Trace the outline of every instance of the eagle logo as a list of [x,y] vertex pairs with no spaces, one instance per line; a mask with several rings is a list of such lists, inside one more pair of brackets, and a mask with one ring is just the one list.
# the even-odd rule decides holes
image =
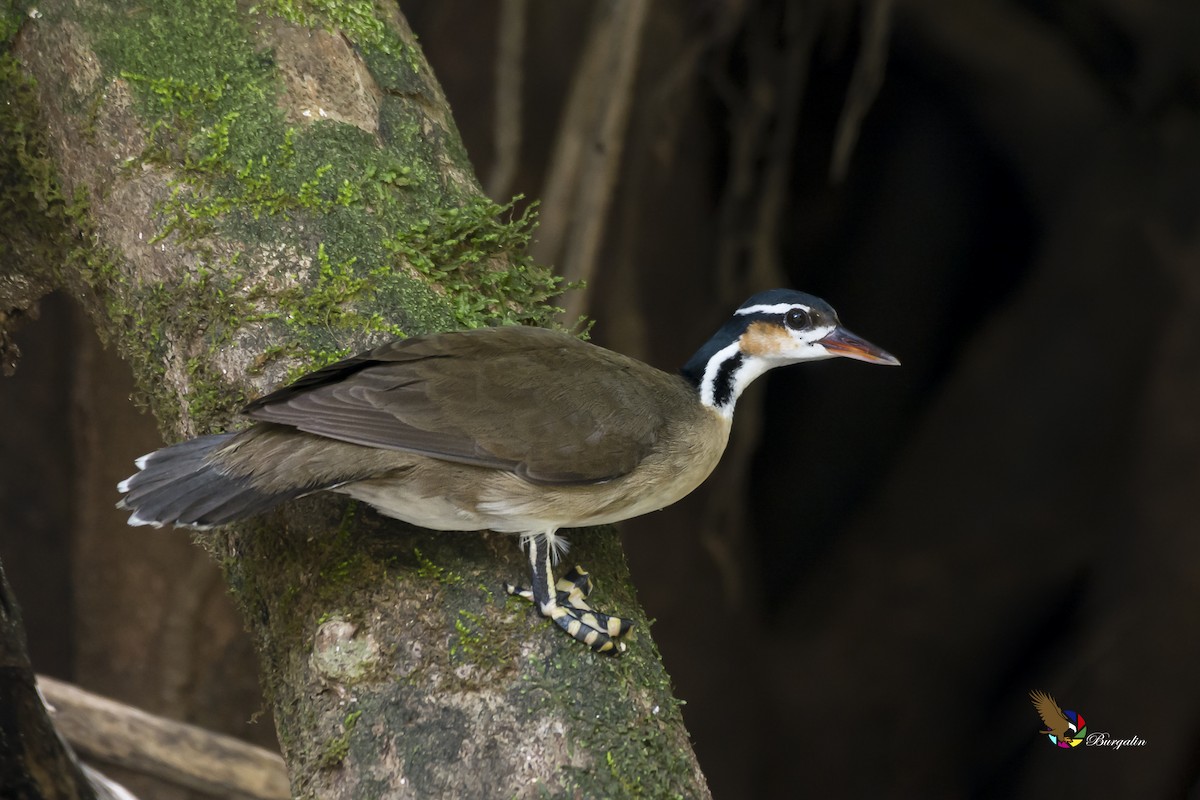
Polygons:
[[1048,693],[1036,690],[1030,692],[1030,698],[1045,728],[1039,732],[1048,735],[1053,745],[1062,748],[1072,748],[1084,743],[1087,737],[1086,723],[1082,715],[1074,711],[1061,709]]

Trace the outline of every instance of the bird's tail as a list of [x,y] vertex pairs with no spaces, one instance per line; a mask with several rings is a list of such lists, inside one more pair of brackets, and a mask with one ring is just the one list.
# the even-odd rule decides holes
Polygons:
[[135,461],[140,471],[117,484],[118,491],[124,495],[116,507],[130,510],[129,525],[159,527],[169,524],[203,529],[225,524],[257,514],[303,493],[300,489],[278,493],[267,492],[254,487],[246,477],[227,474],[215,467],[210,457],[237,434],[228,433],[196,437],[145,455]]

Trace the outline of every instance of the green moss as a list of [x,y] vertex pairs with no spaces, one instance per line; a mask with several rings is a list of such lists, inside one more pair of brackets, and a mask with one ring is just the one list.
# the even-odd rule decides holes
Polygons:
[[477,655],[480,648],[485,641],[485,627],[483,619],[479,615],[461,609],[455,622],[456,641],[452,642],[450,652],[452,659],[460,654],[465,657],[472,658]]
[[[62,285],[67,274],[113,274],[116,260],[110,249],[94,244],[96,238],[92,227],[87,196],[81,186],[72,195],[64,192],[55,167],[38,104],[35,82],[24,73],[20,63],[0,45],[0,152],[0,258],[13,285],[26,284],[16,297],[12,297],[0,278],[0,301],[15,300],[17,308],[0,307],[0,358],[7,370],[15,360],[15,350],[11,349],[3,323],[11,313],[21,314],[20,305]],[[27,9],[26,3],[6,6],[9,11]]]
[[18,31],[34,5],[33,0],[7,0],[0,7],[0,51],[6,50],[8,44]]
[[418,565],[415,574],[418,578],[436,580],[439,584],[452,586],[463,583],[462,576],[454,572],[445,569],[435,564],[425,556],[420,549],[414,548],[413,553]]
[[[289,377],[344,355],[368,340],[430,330],[507,323],[548,323],[554,310],[544,303],[559,291],[554,278],[524,253],[535,218],[480,199],[470,176],[462,186],[446,179],[445,152],[467,164],[451,121],[422,119],[401,97],[386,96],[380,130],[389,147],[380,148],[376,137],[351,125],[324,121],[298,128],[287,124],[277,98],[282,90],[271,53],[263,49],[232,0],[160,0],[146,4],[114,3],[89,7],[89,33],[108,79],[120,78],[130,87],[145,123],[145,148],[127,167],[131,176],[146,165],[171,171],[170,194],[158,207],[151,238],[194,253],[204,275],[186,275],[154,285],[128,287],[119,257],[100,248],[81,248],[71,263],[119,324],[121,351],[136,362],[149,403],[166,419],[171,396],[157,396],[165,369],[163,340],[187,341],[200,329],[207,350],[195,350],[185,368],[197,396],[188,403],[194,428],[222,427],[245,392],[200,364],[246,325],[267,324],[258,371],[280,358],[289,359]],[[344,29],[361,47],[407,62],[407,73],[420,74],[420,54],[385,25],[370,2],[265,3],[259,10],[302,24]],[[241,264],[206,249],[211,238],[228,242],[248,241],[269,252],[292,254],[301,281],[283,294],[236,285]],[[58,198],[56,183],[40,173],[20,184],[42,208],[54,207],[77,228],[87,218],[85,197]],[[3,202],[0,219],[11,231],[31,198]],[[79,98],[94,129],[102,100],[102,80],[92,96]],[[197,299],[184,311],[163,300],[181,288]],[[21,166],[48,172],[50,161],[40,156]],[[416,89],[430,91],[430,76],[421,73]],[[276,308],[262,308],[269,297]]]
[[[449,654],[451,665],[469,665],[486,673],[511,667],[512,655],[505,626],[501,623],[489,593],[482,612],[475,612],[460,608],[454,624],[455,634],[451,639]],[[477,674],[475,680],[480,680],[483,675]]]
[[247,399],[244,393],[229,385],[215,369],[207,357],[196,357],[188,360],[187,369],[190,390],[187,395],[187,411],[189,419],[198,420],[223,420],[230,419],[246,404]]
[[24,242],[33,244],[29,251],[21,253],[31,271],[47,270],[50,264],[61,263],[61,253],[72,246],[73,220],[79,198],[64,196],[49,153],[49,145],[39,114],[35,85],[11,54],[0,51],[0,157],[0,228],[5,234],[0,240],[0,246],[6,251]]
[[[486,584],[480,583],[476,587],[484,597],[486,603],[491,604],[495,602],[495,598],[494,594]],[[510,595],[506,595],[506,598],[511,597]]]
[[[245,389],[233,383],[215,367],[214,355],[220,348],[229,346],[243,325],[268,318],[256,306],[263,289],[246,289],[238,268],[238,256],[220,261],[200,261],[194,271],[173,282],[156,282],[132,288],[118,265],[118,257],[109,250],[98,248],[86,252],[91,256],[102,256],[95,264],[80,264],[76,273],[104,300],[111,325],[106,328],[117,332],[117,346],[132,363],[136,374],[156,385],[167,372],[168,338],[183,330],[206,345],[182,365],[187,382],[186,401],[187,417],[202,429],[225,427],[247,400]],[[177,395],[148,391],[135,395],[135,401],[151,407],[161,421],[177,417]]]
[[438,209],[386,239],[385,247],[403,259],[411,267],[444,289],[452,301],[455,315],[462,325],[543,323],[548,301],[560,293],[559,278],[550,275],[534,263],[526,251],[535,225],[535,203],[518,216],[514,207],[523,198],[519,196],[503,207],[479,196],[461,206]]
[[330,738],[325,743],[318,761],[318,766],[323,769],[330,769],[339,766],[349,753],[351,736],[363,711],[357,710],[347,714],[342,723],[342,732],[336,736]]
[[[131,12],[121,3],[95,8],[90,19],[97,52],[108,75],[126,81],[145,120],[145,147],[126,168],[131,176],[149,166],[169,175],[169,196],[159,204],[151,239],[194,254],[206,275],[190,275],[155,286],[127,287],[110,264],[86,277],[99,296],[121,295],[120,307],[109,307],[132,336],[122,349],[133,358],[140,351],[156,352],[160,363],[141,363],[153,375],[163,374],[161,343],[137,341],[137,332],[156,331],[172,341],[190,340],[199,329],[205,340],[186,367],[194,397],[188,404],[194,429],[223,427],[246,392],[201,364],[248,326],[263,330],[254,372],[286,358],[290,378],[346,355],[370,341],[439,329],[508,323],[548,323],[554,311],[545,302],[558,292],[557,280],[524,253],[535,218],[481,199],[471,180],[461,185],[446,179],[445,150],[467,164],[452,123],[423,118],[404,97],[385,96],[379,138],[352,125],[326,120],[300,126],[288,124],[279,97],[283,90],[271,52],[264,49],[232,0],[155,0]],[[284,2],[263,3],[257,10],[299,24],[344,30],[359,46],[381,57],[419,65],[419,55],[385,25],[370,2]],[[248,252],[281,254],[292,261],[296,282],[284,291],[236,283],[246,265],[209,251],[212,242],[251,243]],[[159,300],[185,287],[197,301],[183,313]],[[430,78],[409,66],[404,71],[425,90]],[[164,412],[172,397],[155,397],[149,396],[156,411]]]
[[267,0],[252,7],[252,13],[264,13],[279,17],[301,26],[343,33],[360,45],[394,53],[401,49],[402,44],[378,17],[372,0]]
[[[344,35],[354,42],[376,75],[390,76],[395,82],[403,82],[420,73],[423,60],[415,51],[415,44],[402,40],[379,16],[373,0],[266,0],[252,8],[252,13],[271,15],[305,27],[324,30]],[[385,80],[381,85],[386,89],[396,89],[399,85]]]

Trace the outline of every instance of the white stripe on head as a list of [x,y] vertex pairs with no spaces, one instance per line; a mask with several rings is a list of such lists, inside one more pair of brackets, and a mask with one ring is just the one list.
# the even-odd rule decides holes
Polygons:
[[802,309],[806,312],[811,312],[811,307],[800,303],[782,303],[771,305],[758,305],[740,308],[735,311],[735,315],[768,314],[782,314],[794,308],[798,308]]

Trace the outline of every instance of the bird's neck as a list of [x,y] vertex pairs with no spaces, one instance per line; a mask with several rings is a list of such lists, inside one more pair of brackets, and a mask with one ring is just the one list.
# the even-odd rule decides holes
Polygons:
[[744,389],[768,368],[762,359],[744,354],[741,350],[737,341],[724,341],[714,338],[698,351],[681,370],[682,375],[694,388],[701,403],[712,408],[725,417],[732,417],[736,401]]

